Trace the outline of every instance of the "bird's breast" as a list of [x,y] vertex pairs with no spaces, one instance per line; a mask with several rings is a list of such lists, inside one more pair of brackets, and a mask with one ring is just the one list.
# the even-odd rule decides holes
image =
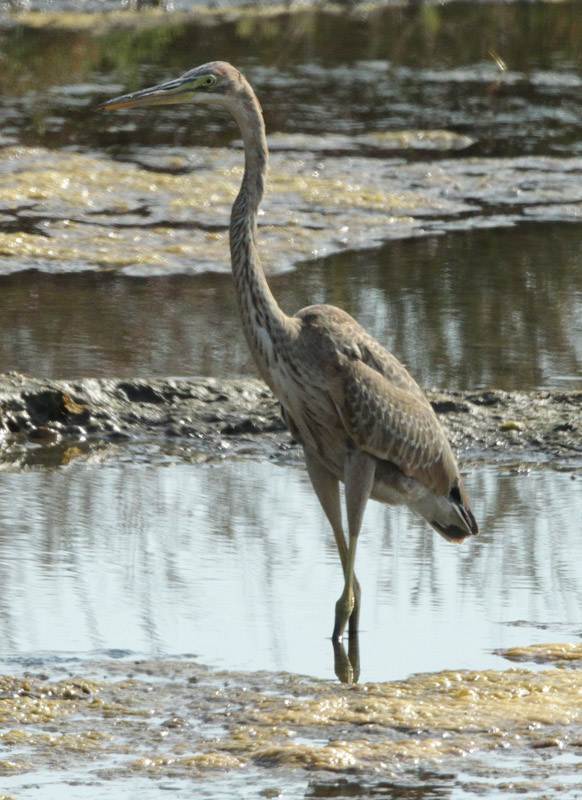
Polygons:
[[345,451],[346,432],[330,395],[303,371],[289,370],[285,364],[280,362],[278,368],[271,371],[272,388],[292,422],[295,429],[291,432],[299,438],[302,445],[317,453],[326,465],[339,476],[343,476],[343,463]]

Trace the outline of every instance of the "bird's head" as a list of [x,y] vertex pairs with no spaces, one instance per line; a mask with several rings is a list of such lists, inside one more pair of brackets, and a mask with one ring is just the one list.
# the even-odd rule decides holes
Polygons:
[[179,78],[167,81],[152,87],[111,99],[99,105],[98,109],[109,110],[191,102],[212,103],[229,106],[238,99],[246,82],[240,73],[231,64],[218,61],[208,63],[190,70]]

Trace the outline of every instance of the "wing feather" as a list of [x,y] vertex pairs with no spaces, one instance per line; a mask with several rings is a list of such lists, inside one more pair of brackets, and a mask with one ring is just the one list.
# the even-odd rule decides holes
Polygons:
[[447,495],[458,480],[458,470],[444,431],[426,396],[402,364],[345,312],[330,306],[317,306],[305,309],[296,315],[302,319],[310,352],[320,352],[321,375],[346,432],[358,447],[380,459],[392,462],[407,476],[415,478],[439,494]]
[[428,400],[423,396],[397,386],[363,362],[352,362],[342,379],[334,382],[331,393],[347,433],[360,448],[378,458],[395,463],[407,476],[415,478],[440,494],[448,494],[453,484],[457,472],[451,450],[443,430]]

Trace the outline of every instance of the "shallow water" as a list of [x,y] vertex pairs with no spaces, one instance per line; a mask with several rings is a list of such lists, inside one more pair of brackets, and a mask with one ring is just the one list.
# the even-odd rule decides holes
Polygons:
[[[533,799],[556,792],[568,800],[577,798],[580,736],[577,670],[547,668],[561,653],[546,646],[548,642],[579,642],[582,599],[577,565],[580,559],[578,473],[481,467],[464,475],[483,532],[460,548],[444,541],[406,511],[369,503],[358,549],[357,570],[363,589],[360,642],[362,686],[345,689],[337,683],[329,634],[342,579],[333,539],[302,469],[244,460],[207,464],[187,463],[196,453],[143,452],[140,464],[133,447],[97,467],[77,465],[0,474],[0,674],[23,675],[22,689],[9,678],[0,709],[0,771],[3,789],[25,800],[54,797],[158,797],[162,791],[189,797],[194,783],[206,797],[283,796],[292,798],[369,796],[468,799],[476,793],[509,798],[527,791]],[[539,656],[546,665],[539,675],[513,667],[500,651],[521,646],[530,671]],[[65,694],[52,687],[64,680]]]
[[[330,302],[343,306],[404,362],[421,385],[454,389],[493,388],[508,389],[569,389],[582,387],[582,270],[577,268],[582,247],[582,226],[575,224],[529,224],[499,231],[468,231],[433,237],[392,242],[377,250],[335,256],[305,264],[299,270],[270,279],[282,307],[291,313],[312,302]],[[223,378],[255,372],[240,327],[230,275],[179,275],[136,278],[112,274],[53,275],[27,272],[1,278],[5,312],[0,318],[0,361],[3,371],[13,370],[41,377],[109,377],[210,375]]]
[[[582,12],[578,2],[544,3],[457,2],[346,10],[296,8],[290,13],[211,14],[137,16],[129,13],[106,19],[89,15],[0,17],[2,45],[6,58],[2,76],[4,116],[0,133],[21,143],[92,150],[104,148],[119,154],[134,146],[208,144],[209,132],[220,144],[231,141],[233,130],[201,110],[175,105],[159,115],[123,113],[115,124],[104,117],[86,118],[91,102],[118,90],[141,88],[218,57],[236,62],[251,79],[263,102],[268,131],[310,133],[369,133],[374,131],[445,128],[476,136],[478,154],[513,156],[527,153],[569,155],[579,153],[582,121],[579,71],[582,59],[579,46]],[[496,57],[506,65],[501,72]]]
[[[0,652],[5,665],[31,662],[50,653],[83,655],[115,650],[149,656],[196,654],[202,662],[230,669],[289,671],[326,679],[334,677],[330,636],[334,605],[343,585],[333,538],[303,470],[250,461],[227,461],[213,466],[179,463],[146,466],[118,463],[95,469],[79,467],[1,476],[0,521]],[[445,542],[405,510],[368,504],[356,565],[364,593],[361,621],[362,681],[400,679],[412,673],[453,668],[503,668],[507,663],[493,651],[510,646],[571,639],[580,635],[579,535],[570,520],[581,517],[574,474],[540,471],[516,475],[510,470],[477,468],[465,480],[483,533],[460,548]]]

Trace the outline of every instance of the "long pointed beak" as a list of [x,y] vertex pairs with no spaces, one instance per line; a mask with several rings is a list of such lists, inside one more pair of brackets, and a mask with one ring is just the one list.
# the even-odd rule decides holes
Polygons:
[[110,110],[157,105],[182,103],[190,100],[194,94],[191,83],[179,80],[172,80],[153,87],[117,97],[97,105],[97,109]]

